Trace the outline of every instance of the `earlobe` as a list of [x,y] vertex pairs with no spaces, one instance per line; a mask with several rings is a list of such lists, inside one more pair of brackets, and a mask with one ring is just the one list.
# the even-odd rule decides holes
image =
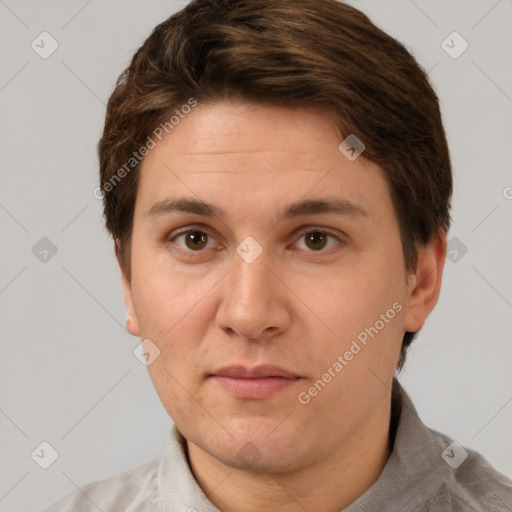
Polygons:
[[421,329],[427,318],[435,306],[439,297],[446,254],[446,234],[443,234],[425,246],[418,247],[418,260],[415,273],[409,277],[409,290],[405,320],[405,330],[409,332],[416,332]]
[[121,272],[121,277],[123,289],[124,301],[127,313],[126,328],[128,332],[134,336],[140,337],[141,335],[140,328],[137,315],[135,310],[131,288],[131,284],[125,274],[123,270]]
[[140,337],[141,333],[138,318],[135,310],[131,286],[131,282],[128,278],[124,269],[120,256],[119,246],[117,242],[115,248],[116,255],[121,271],[121,277],[125,307],[127,312],[126,328],[128,332],[134,336]]

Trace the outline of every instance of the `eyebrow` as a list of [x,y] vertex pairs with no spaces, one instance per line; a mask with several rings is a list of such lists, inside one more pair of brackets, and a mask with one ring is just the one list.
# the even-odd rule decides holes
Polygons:
[[[288,220],[302,216],[328,213],[341,214],[356,217],[368,217],[368,212],[364,207],[350,201],[334,197],[326,197],[328,198],[302,200],[287,205],[278,211],[278,217],[282,220]],[[194,214],[206,217],[216,217],[224,221],[228,215],[222,208],[198,199],[191,197],[183,197],[181,198],[171,198],[163,200],[157,202],[147,211],[146,216],[151,220],[164,216],[176,213]]]

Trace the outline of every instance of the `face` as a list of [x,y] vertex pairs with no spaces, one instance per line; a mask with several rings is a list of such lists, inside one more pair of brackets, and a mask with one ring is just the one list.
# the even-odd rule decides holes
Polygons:
[[352,162],[337,148],[343,139],[330,116],[314,111],[222,102],[197,106],[143,159],[134,216],[131,250],[131,282],[123,275],[125,301],[130,319],[130,333],[152,342],[161,353],[147,368],[162,403],[188,442],[227,466],[242,468],[252,459],[262,471],[286,471],[305,466],[343,449],[374,419],[388,397],[404,331],[420,328],[430,309],[416,297],[417,275],[406,276],[398,223],[382,171],[362,155]]

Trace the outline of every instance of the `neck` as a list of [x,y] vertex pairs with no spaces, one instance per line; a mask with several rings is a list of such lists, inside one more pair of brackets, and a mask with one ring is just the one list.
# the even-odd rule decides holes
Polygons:
[[283,512],[294,512],[308,510],[319,512],[338,512],[352,503],[377,481],[386,464],[391,452],[390,428],[391,410],[391,397],[389,393],[359,427],[354,435],[328,457],[320,462],[285,473],[265,474],[250,472],[230,467],[209,455],[195,444],[187,441],[190,466],[197,481],[211,502],[222,512],[254,512],[264,510],[279,510]]

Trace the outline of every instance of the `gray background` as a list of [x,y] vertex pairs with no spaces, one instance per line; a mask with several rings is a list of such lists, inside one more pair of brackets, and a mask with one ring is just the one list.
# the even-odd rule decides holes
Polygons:
[[[145,368],[132,354],[139,341],[124,330],[125,314],[118,271],[111,241],[102,225],[101,202],[92,195],[97,183],[96,145],[102,129],[106,103],[116,79],[152,28],[183,5],[172,1],[71,0],[61,1],[0,0],[1,230],[0,291],[1,332],[0,389],[0,510],[16,512],[39,510],[87,482],[103,478],[159,457],[171,422],[157,396]],[[430,75],[440,98],[456,175],[451,236],[452,261],[447,261],[440,303],[413,346],[401,379],[427,425],[482,453],[498,470],[512,477],[512,342],[512,242],[511,231],[512,195],[511,152],[512,98],[512,1],[364,0],[351,2],[409,48]],[[31,454],[42,441],[48,441],[60,455],[46,471],[33,461]],[[60,46],[49,58],[43,60],[30,46],[43,30],[49,32]],[[469,48],[455,60],[442,49],[441,42],[455,30],[469,43]],[[31,250],[42,237],[48,237],[58,250],[43,263]]]

